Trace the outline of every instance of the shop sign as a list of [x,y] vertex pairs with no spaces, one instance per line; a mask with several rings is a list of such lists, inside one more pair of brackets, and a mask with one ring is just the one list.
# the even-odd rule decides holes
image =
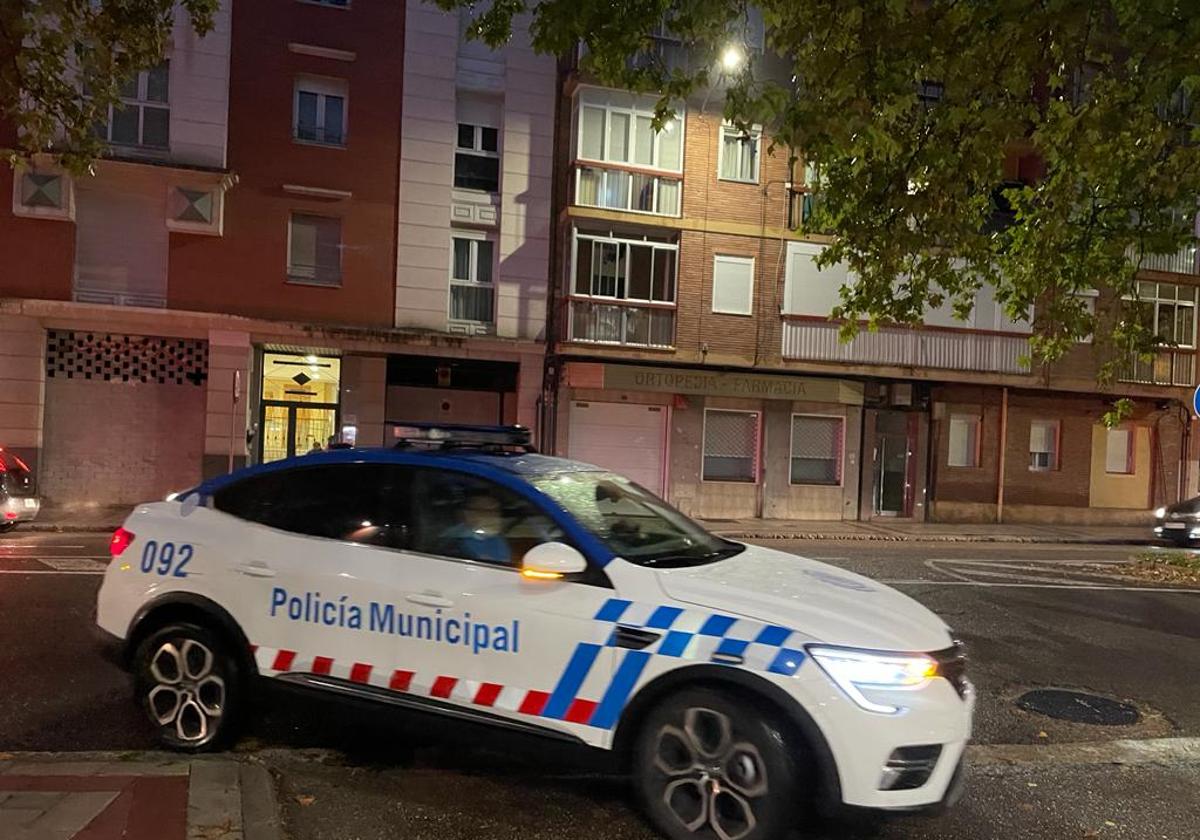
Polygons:
[[811,377],[700,371],[653,367],[614,365],[604,365],[604,385],[606,389],[662,392],[669,393],[761,399],[797,400],[859,405],[863,404],[863,387],[861,383]]

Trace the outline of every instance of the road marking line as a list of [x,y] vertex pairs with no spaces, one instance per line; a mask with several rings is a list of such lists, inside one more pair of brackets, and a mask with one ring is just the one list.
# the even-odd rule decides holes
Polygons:
[[1058,584],[1014,583],[967,580],[880,579],[876,582],[892,586],[908,585],[953,586],[974,586],[992,588],[1074,589],[1085,590],[1103,590],[1137,592],[1195,594],[1200,596],[1200,589],[1192,589],[1177,587],[1159,587],[1117,586],[1097,584]]
[[24,549],[33,550],[49,548],[60,549],[79,549],[88,547],[84,545],[63,544],[26,543],[28,544],[0,544],[0,551],[4,551],[14,549]]
[[96,560],[83,558],[70,558],[66,559],[56,558],[38,558],[39,562],[59,571],[102,571],[106,568],[107,564]]
[[88,571],[52,570],[22,570],[0,569],[0,575],[85,575],[102,576],[105,570]]
[[107,561],[111,558],[107,555],[63,555],[49,556],[27,555],[15,556],[17,555],[0,555],[0,561],[7,560],[20,560],[25,561],[29,560],[44,561]]
[[926,560],[923,565],[931,571],[957,579],[958,581],[973,582],[971,578],[954,571],[942,568],[939,563],[943,561],[930,560]]

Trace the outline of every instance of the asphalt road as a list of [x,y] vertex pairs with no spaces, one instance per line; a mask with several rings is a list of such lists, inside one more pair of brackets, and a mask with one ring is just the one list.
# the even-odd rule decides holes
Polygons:
[[[893,584],[943,616],[970,647],[972,676],[981,692],[975,741],[986,744],[1025,743],[1200,735],[1200,703],[1195,699],[1196,674],[1200,672],[1200,591],[1126,585],[1093,565],[1124,562],[1136,549],[1122,547],[798,541],[770,545],[823,560]],[[432,720],[397,719],[366,708],[350,712],[319,698],[272,695],[253,718],[236,750],[261,756],[276,771],[293,837],[312,837],[548,837],[651,837],[629,806],[628,791],[597,756]],[[0,536],[0,750],[135,750],[153,745],[130,699],[126,675],[95,655],[89,624],[107,542],[103,535],[20,535]],[[1196,768],[973,769],[976,784],[970,798],[949,817],[937,821],[906,819],[890,822],[871,836],[886,838],[1132,837],[1193,838]],[[1036,687],[1075,687],[1136,704],[1143,719],[1132,727],[1098,727],[1064,723],[1020,710],[1012,701],[1024,691]],[[299,805],[296,796],[314,796],[310,805]],[[851,837],[841,827],[828,836]],[[312,757],[305,748],[329,750]]]

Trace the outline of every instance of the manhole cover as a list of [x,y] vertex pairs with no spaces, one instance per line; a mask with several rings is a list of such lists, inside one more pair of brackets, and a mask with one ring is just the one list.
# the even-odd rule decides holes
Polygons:
[[1136,708],[1130,705],[1088,693],[1056,689],[1041,689],[1027,692],[1015,701],[1020,708],[1056,719],[1085,724],[1112,726],[1125,726],[1137,723],[1140,717]]

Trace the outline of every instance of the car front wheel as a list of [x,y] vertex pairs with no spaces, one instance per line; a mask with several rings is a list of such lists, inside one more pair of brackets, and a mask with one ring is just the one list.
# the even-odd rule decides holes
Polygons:
[[699,687],[674,694],[648,715],[635,748],[635,779],[642,804],[654,825],[671,840],[762,840],[784,836],[798,817],[797,800],[804,796],[796,751],[801,749],[784,725],[730,693]]
[[154,727],[158,741],[172,749],[186,751],[203,751],[227,744],[233,736],[236,715],[241,701],[241,682],[238,667],[222,637],[204,627],[188,623],[179,623],[166,626],[149,635],[138,647],[134,659],[134,676],[136,699]]

